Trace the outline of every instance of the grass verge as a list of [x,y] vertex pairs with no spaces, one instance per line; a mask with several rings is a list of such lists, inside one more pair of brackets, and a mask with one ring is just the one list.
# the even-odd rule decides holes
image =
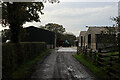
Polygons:
[[50,50],[45,50],[47,51],[42,52],[38,57],[33,60],[26,63],[20,66],[20,68],[14,72],[13,71],[12,78],[15,79],[24,79],[30,75],[31,74],[31,70],[35,64],[37,62],[42,59],[42,57],[46,55],[46,54],[50,52]]
[[86,60],[82,54],[77,55],[77,54],[72,55],[80,62],[89,69],[90,69],[90,70],[97,78],[104,79],[109,79],[109,77],[106,73],[101,70],[103,69],[98,68],[100,67],[95,66],[92,60],[88,58]]

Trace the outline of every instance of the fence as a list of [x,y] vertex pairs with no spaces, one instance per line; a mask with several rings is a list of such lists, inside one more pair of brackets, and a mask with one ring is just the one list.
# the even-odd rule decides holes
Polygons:
[[94,64],[99,67],[103,70],[107,72],[105,73],[108,73],[112,79],[113,78],[120,79],[120,54],[118,53],[118,49],[117,48],[113,48],[115,49],[108,47],[110,48],[103,49],[99,49],[98,52],[94,51],[91,50],[93,49],[80,48],[79,46],[79,51],[78,49],[79,53],[82,53],[86,59],[86,57],[88,57],[93,60]]

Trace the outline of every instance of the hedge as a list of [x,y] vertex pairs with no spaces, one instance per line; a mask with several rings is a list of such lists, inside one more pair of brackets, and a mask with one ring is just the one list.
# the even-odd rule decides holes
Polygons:
[[17,70],[21,65],[29,61],[34,59],[35,58],[39,55],[40,55],[40,53],[46,50],[46,44],[41,42],[42,43],[38,42],[40,43],[34,42],[30,43],[24,42],[26,43],[19,43],[15,44],[11,43],[6,43],[2,45],[2,76],[3,80],[5,78],[11,78],[11,74]]

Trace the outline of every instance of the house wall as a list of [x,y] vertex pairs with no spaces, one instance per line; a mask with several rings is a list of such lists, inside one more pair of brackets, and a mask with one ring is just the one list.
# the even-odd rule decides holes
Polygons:
[[[106,32],[107,31],[105,27],[89,27],[89,28],[85,34],[81,33],[82,35],[81,34],[79,38],[80,38],[80,41],[81,41],[81,36],[86,37],[83,40],[85,40],[85,42],[83,43],[84,46],[87,46],[89,48],[95,50],[95,51],[98,50],[100,47],[103,48],[103,45],[102,45],[103,43],[106,45],[107,47],[112,46],[116,43],[115,41],[116,40],[116,35],[107,35],[107,34],[104,34],[103,36],[97,36],[101,34],[101,31],[103,31]],[[103,40],[103,39],[106,39],[107,42],[108,40],[111,40],[110,42],[107,43],[104,43],[106,41],[100,42],[100,37],[101,37],[101,38]],[[111,43],[113,41],[113,43]],[[83,31],[84,32],[84,31]],[[112,38],[111,37],[112,37]],[[112,39],[112,40],[111,39]],[[80,44],[81,44],[81,43]]]
[[[79,45],[80,47],[85,47],[86,45],[86,36],[84,35],[79,35]],[[81,42],[82,39],[82,44]],[[81,45],[82,45],[83,46],[81,46]]]
[[[81,37],[84,37],[85,36],[81,36],[80,34],[79,39],[79,45],[80,47],[84,47],[83,46],[83,43],[81,43]],[[82,42],[83,40],[83,38],[82,38]],[[81,46],[81,45],[82,45],[82,46]]]
[[90,48],[94,50],[96,50],[96,37],[94,32],[90,29],[89,28],[86,34],[86,44],[88,47],[88,35],[91,34],[91,44]]
[[96,50],[96,38],[95,34],[90,35],[92,36],[91,39],[91,48],[94,50]]

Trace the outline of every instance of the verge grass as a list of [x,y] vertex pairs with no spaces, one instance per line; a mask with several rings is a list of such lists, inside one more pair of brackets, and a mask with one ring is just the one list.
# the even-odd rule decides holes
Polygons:
[[26,63],[22,65],[21,65],[19,69],[12,73],[12,78],[15,79],[22,79],[20,78],[24,79],[28,77],[31,73],[31,70],[35,64],[37,62],[42,59],[42,57],[49,53],[50,51],[51,50],[47,50],[43,52],[37,57],[33,60],[29,61]]
[[104,79],[109,79],[109,77],[103,70],[98,67],[94,65],[93,60],[91,60],[91,59],[87,57],[88,58],[83,58],[85,57],[81,54],[77,55],[77,54],[72,55],[81,63],[89,69],[90,69],[90,70],[97,78]]

